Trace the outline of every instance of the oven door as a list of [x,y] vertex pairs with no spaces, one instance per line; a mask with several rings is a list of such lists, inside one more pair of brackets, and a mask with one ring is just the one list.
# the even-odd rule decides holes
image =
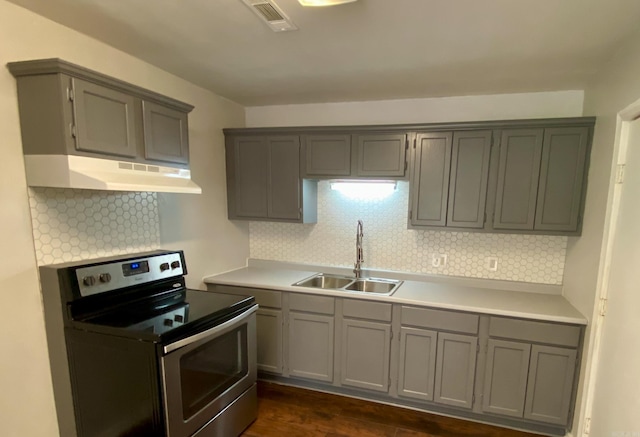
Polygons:
[[192,336],[164,346],[164,355],[161,360],[165,409],[165,416],[169,437],[189,437],[210,421],[247,390],[255,384],[257,375],[256,364],[256,319],[255,312],[259,305],[255,305],[244,312],[228,321]]

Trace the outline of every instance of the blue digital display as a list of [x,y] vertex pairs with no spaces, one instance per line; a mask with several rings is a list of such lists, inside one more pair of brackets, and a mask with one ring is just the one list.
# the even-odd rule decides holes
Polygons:
[[140,268],[140,264],[138,263],[133,263],[129,265],[132,270],[138,269]]
[[123,274],[125,277],[135,275],[143,274],[149,272],[149,264],[147,260],[143,261],[135,262],[124,264],[122,266]]

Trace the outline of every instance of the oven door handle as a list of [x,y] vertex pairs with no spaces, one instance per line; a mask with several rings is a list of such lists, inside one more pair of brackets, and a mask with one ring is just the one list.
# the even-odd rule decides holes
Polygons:
[[228,328],[241,322],[256,312],[259,306],[256,304],[237,316],[221,324],[184,339],[177,341],[166,346],[164,346],[163,351],[165,355],[178,349],[196,342],[200,340],[217,334],[218,333],[223,331]]

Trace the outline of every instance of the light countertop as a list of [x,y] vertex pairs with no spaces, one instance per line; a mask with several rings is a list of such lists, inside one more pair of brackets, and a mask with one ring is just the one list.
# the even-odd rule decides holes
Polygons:
[[203,278],[204,284],[214,284],[331,296],[429,307],[547,321],[586,325],[588,320],[561,295],[518,291],[493,287],[461,285],[454,280],[440,280],[439,282],[415,280],[416,275],[412,275],[412,280],[406,280],[391,296],[377,295],[370,293],[352,292],[302,287],[291,285],[319,272],[320,270],[309,271],[285,268],[276,268],[257,266],[249,266],[225,273]]

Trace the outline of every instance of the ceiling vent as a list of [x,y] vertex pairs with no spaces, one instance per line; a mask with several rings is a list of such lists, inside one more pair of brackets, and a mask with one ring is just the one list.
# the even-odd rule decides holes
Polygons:
[[242,0],[246,5],[250,7],[252,11],[270,27],[273,31],[278,32],[293,31],[298,29],[295,25],[273,1],[269,0]]

